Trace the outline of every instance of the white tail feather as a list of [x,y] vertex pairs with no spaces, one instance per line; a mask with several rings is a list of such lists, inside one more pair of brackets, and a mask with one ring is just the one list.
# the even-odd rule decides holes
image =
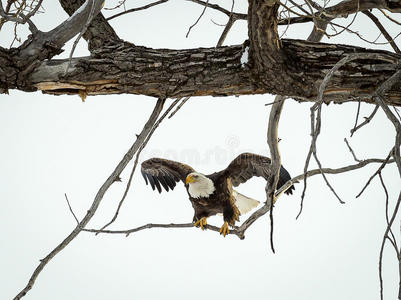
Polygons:
[[258,201],[241,194],[238,192],[234,190],[233,191],[233,196],[235,197],[236,201],[235,203],[240,212],[241,216],[242,215],[248,212],[259,205],[260,202]]

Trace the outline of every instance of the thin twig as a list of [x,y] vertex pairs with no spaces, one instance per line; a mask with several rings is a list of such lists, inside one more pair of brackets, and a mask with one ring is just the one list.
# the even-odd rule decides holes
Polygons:
[[169,119],[173,117],[182,107],[190,98],[191,97],[185,97],[177,107],[170,115],[168,118]]
[[186,38],[188,38],[190,32],[194,26],[196,26],[204,14],[206,10],[207,6],[208,8],[207,4],[209,3],[209,0],[207,0],[206,4],[203,9],[202,12],[198,18],[193,25],[190,26],[186,35]]
[[66,193],[64,194],[65,196],[65,198],[67,202],[69,209],[73,216],[76,221],[77,224],[79,224],[79,221],[74,212],[75,211],[73,211],[68,198]]
[[[288,1],[293,4],[293,5],[299,9],[307,15],[310,15],[310,13],[303,8],[302,5],[297,4],[295,1],[291,0]],[[310,12],[313,13],[313,10]]]
[[282,98],[280,97],[277,101],[277,98],[275,98],[275,100],[271,102],[265,104],[265,106],[269,106],[275,104],[276,102],[280,102],[285,100],[286,99],[288,98],[286,97]]
[[[388,234],[391,228],[397,214],[398,213],[401,201],[401,193],[400,193],[394,209],[393,211],[392,218],[391,218],[383,235],[383,237],[380,250],[379,259],[379,272],[380,290],[380,294],[381,300],[383,300],[383,288],[382,269],[383,253],[386,240],[388,239]],[[400,258],[398,257],[397,258],[399,261],[399,265],[400,263]],[[400,278],[400,283],[401,281],[401,276]]]
[[[382,176],[381,171],[378,175],[385,194],[385,214],[387,225],[388,227],[389,223],[388,209],[389,201],[389,195],[384,181]],[[391,236],[388,237],[395,250],[397,258],[400,254],[398,248],[397,242],[394,234],[391,228],[390,228],[389,232]]]
[[66,75],[71,65],[73,53],[74,53],[77,45],[79,41],[88,28],[94,17],[95,9],[95,0],[87,0],[89,6],[89,1],[91,1],[91,9],[86,22],[84,26],[78,35],[73,44],[72,50],[70,51],[69,60],[64,75]]
[[310,18],[311,22],[313,20],[313,16],[306,14],[308,15],[303,15],[293,10],[289,7],[283,3],[281,2],[280,1],[280,5],[283,7],[288,11],[299,17],[304,18]]
[[379,9],[380,12],[388,19],[392,22],[396,24],[401,26],[401,22],[400,22],[395,19],[394,19],[389,15],[388,15],[386,11],[382,9]]
[[221,35],[217,43],[217,46],[215,47],[219,47],[222,46],[226,38],[234,23],[238,20],[237,15],[238,14],[234,14],[233,10],[234,10],[235,1],[233,0],[232,0],[232,4],[230,13],[229,18]]
[[396,53],[401,54],[401,52],[400,50],[394,41],[394,40],[387,31],[376,16],[372,13],[369,11],[367,10],[362,12],[363,13],[371,19],[375,24],[383,35],[387,40],[393,49]]
[[355,123],[353,129],[351,129],[351,138],[352,136],[353,131],[355,131],[356,126],[357,128],[359,116],[360,112],[361,102],[359,98],[358,100],[358,104],[357,111],[355,119]]
[[27,15],[23,17],[23,21],[25,22],[29,19],[36,14],[40,7],[41,7],[43,0],[38,0],[38,2],[34,9],[30,11]]
[[106,20],[109,21],[120,16],[130,13],[135,12],[142,10],[144,10],[157,5],[162,4],[169,1],[170,0],[160,0],[155,2],[136,8],[129,9],[120,13],[118,13],[107,18]]
[[346,31],[350,32],[351,30],[349,29],[356,19],[357,16],[359,11],[359,1],[357,1],[357,6],[356,11],[353,17],[353,18],[349,24],[345,26],[342,26],[342,30],[332,35],[327,33],[325,34],[329,37],[333,37],[339,35],[345,31]]
[[354,126],[354,128],[350,130],[351,136],[350,134],[351,138],[355,132],[361,128],[369,123],[373,118],[377,112],[379,107],[377,104],[374,109],[370,115],[368,117],[364,117],[365,120],[360,124],[358,126]]
[[[323,94],[327,85],[331,78],[337,70],[347,62],[348,62],[349,56],[347,56],[334,65],[334,66],[326,75],[319,87],[318,92],[318,96],[315,104],[310,109],[311,113],[310,117],[311,121],[311,134],[312,138],[311,143],[304,167],[304,172],[306,172],[308,168],[310,161],[311,155],[313,155],[320,169],[322,168],[320,161],[317,156],[317,149],[316,145],[317,139],[320,133],[321,125],[321,112],[323,100]],[[344,203],[327,180],[327,179],[323,172],[322,175],[327,185],[341,203]],[[305,192],[307,184],[307,180],[305,179],[304,184],[303,192],[301,198],[301,206],[297,218],[299,217],[302,211]],[[317,115],[314,114],[317,110]]]
[[227,15],[228,17],[233,16],[237,19],[247,20],[247,14],[246,14],[231,12],[229,10],[225,9],[220,6],[215,4],[211,4],[207,2],[199,0],[185,0],[188,1],[193,2],[204,6],[209,8],[217,10]]
[[393,108],[398,117],[398,118],[401,122],[401,116],[397,107],[393,106]]
[[349,144],[346,138],[344,138],[344,140],[347,146],[353,157],[355,161],[360,162],[362,161],[358,159],[355,154],[354,151]]
[[400,177],[401,177],[401,160],[400,156],[401,138],[401,123],[393,113],[385,102],[383,98],[385,94],[395,83],[400,82],[401,78],[401,69],[396,72],[382,84],[378,88],[372,98],[375,100],[376,104],[380,106],[384,112],[395,128],[396,134],[394,149],[393,156],[395,158]]
[[389,160],[392,155],[394,148],[392,148],[386,159],[378,169],[369,179],[358,195],[357,194],[356,198],[359,198],[365,190],[369,185],[370,183],[376,175],[380,174],[380,173],[384,168],[387,164]]
[[139,157],[142,151],[146,146],[148,142],[157,128],[168,114],[174,107],[179,101],[179,98],[172,103],[169,107],[159,119],[160,120],[156,121],[151,130],[148,134],[146,138],[141,145],[136,154],[136,156],[134,164],[125,190],[123,196],[120,201],[113,217],[109,222],[102,227],[101,226],[100,231],[104,229],[113,223],[117,218],[121,207],[127,195],[130,188],[134,173],[136,169],[138,163]]
[[[357,36],[358,38],[367,43],[375,45],[386,45],[390,43],[388,42],[379,42],[371,41],[365,38],[357,31],[352,30],[349,28],[339,24],[332,22],[329,23],[333,26],[334,26],[344,29],[341,31],[345,31],[344,30]],[[392,40],[396,40],[401,34],[401,32],[396,35],[395,36]],[[332,36],[338,35],[339,33],[334,34],[336,35],[327,35],[331,37]]]
[[224,42],[229,32],[236,20],[234,16],[230,16],[228,22],[227,22],[223,31],[218,41],[217,46],[221,46]]

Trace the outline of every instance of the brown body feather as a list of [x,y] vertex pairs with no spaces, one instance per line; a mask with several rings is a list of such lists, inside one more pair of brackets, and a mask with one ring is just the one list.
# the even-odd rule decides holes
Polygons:
[[[188,184],[186,187],[189,197],[195,212],[194,217],[194,221],[200,220],[203,217],[208,217],[222,212],[224,220],[233,226],[239,218],[240,213],[235,203],[232,187],[245,182],[254,176],[259,176],[268,179],[271,174],[270,167],[271,160],[266,157],[250,153],[243,153],[233,160],[227,168],[221,171],[205,176],[211,179],[215,187],[215,191],[207,197],[193,198],[188,191]],[[182,181],[185,185],[187,176],[196,170],[185,164],[165,159],[157,158],[152,158],[142,163],[141,172],[147,184],[149,182],[153,190],[157,189],[160,193],[163,187],[166,191],[173,190],[177,182]],[[280,188],[287,181],[291,179],[289,174],[282,166],[277,188]],[[291,194],[295,187],[292,186],[284,193]]]
[[239,217],[240,213],[235,203],[235,199],[233,196],[231,179],[216,175],[219,173],[215,173],[210,175],[205,176],[212,180],[216,188],[216,190],[208,197],[195,198],[191,196],[188,191],[189,198],[191,202],[194,209],[194,216],[193,221],[195,222],[203,217],[207,217],[221,213],[223,214],[224,221],[227,221],[232,227],[235,223],[235,221],[239,221]]

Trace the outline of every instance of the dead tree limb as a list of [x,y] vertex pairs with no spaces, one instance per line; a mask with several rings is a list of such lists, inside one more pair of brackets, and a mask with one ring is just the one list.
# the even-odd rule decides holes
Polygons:
[[175,100],[168,108],[163,114],[153,125],[145,140],[143,142],[139,148],[136,153],[136,156],[132,170],[129,177],[126,188],[120,201],[115,212],[115,213],[110,221],[102,227],[101,226],[100,230],[103,230],[113,223],[117,218],[120,210],[124,201],[125,200],[131,185],[132,180],[138,163],[139,157],[142,151],[145,147],[155,131],[161,123],[170,112],[176,105],[179,101],[180,100]]
[[[305,174],[301,174],[295,177],[290,180],[278,190],[275,193],[274,197],[277,199],[291,186],[307,177],[310,177],[321,174],[322,170],[325,174],[340,174],[362,168],[370,164],[382,163],[386,160],[373,158],[364,160],[358,163],[338,168],[327,168],[310,170]],[[104,230],[84,228],[83,231],[98,234],[122,234],[128,236],[136,232],[147,229],[156,228],[190,228],[194,227],[194,223],[174,224],[154,224],[150,223],[132,229],[124,230]],[[257,220],[264,215],[270,210],[270,205],[265,204],[257,210],[249,217],[239,227],[235,226],[233,230],[230,230],[229,234],[235,235],[241,239],[244,239],[246,230]],[[220,228],[212,225],[208,223],[207,229],[214,231],[219,232]],[[394,160],[389,160],[388,163],[394,163]]]
[[137,139],[111,174],[99,189],[90,208],[85,216],[68,236],[44,258],[41,260],[39,265],[37,266],[29,280],[27,285],[15,296],[14,300],[22,299],[33,286],[37,278],[45,266],[74,239],[75,239],[82,230],[89,222],[94,215],[105,194],[107,191],[120,175],[144,141],[148,135],[162,110],[165,100],[166,99],[159,99],[156,104],[154,109],[149,119]]

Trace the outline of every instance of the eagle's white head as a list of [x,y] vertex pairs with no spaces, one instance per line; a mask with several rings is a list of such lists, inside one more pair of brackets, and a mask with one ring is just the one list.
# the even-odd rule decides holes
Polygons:
[[200,173],[196,172],[191,172],[186,178],[186,182],[189,186],[188,190],[191,197],[195,198],[208,197],[215,191],[215,187],[213,181],[204,175]]

